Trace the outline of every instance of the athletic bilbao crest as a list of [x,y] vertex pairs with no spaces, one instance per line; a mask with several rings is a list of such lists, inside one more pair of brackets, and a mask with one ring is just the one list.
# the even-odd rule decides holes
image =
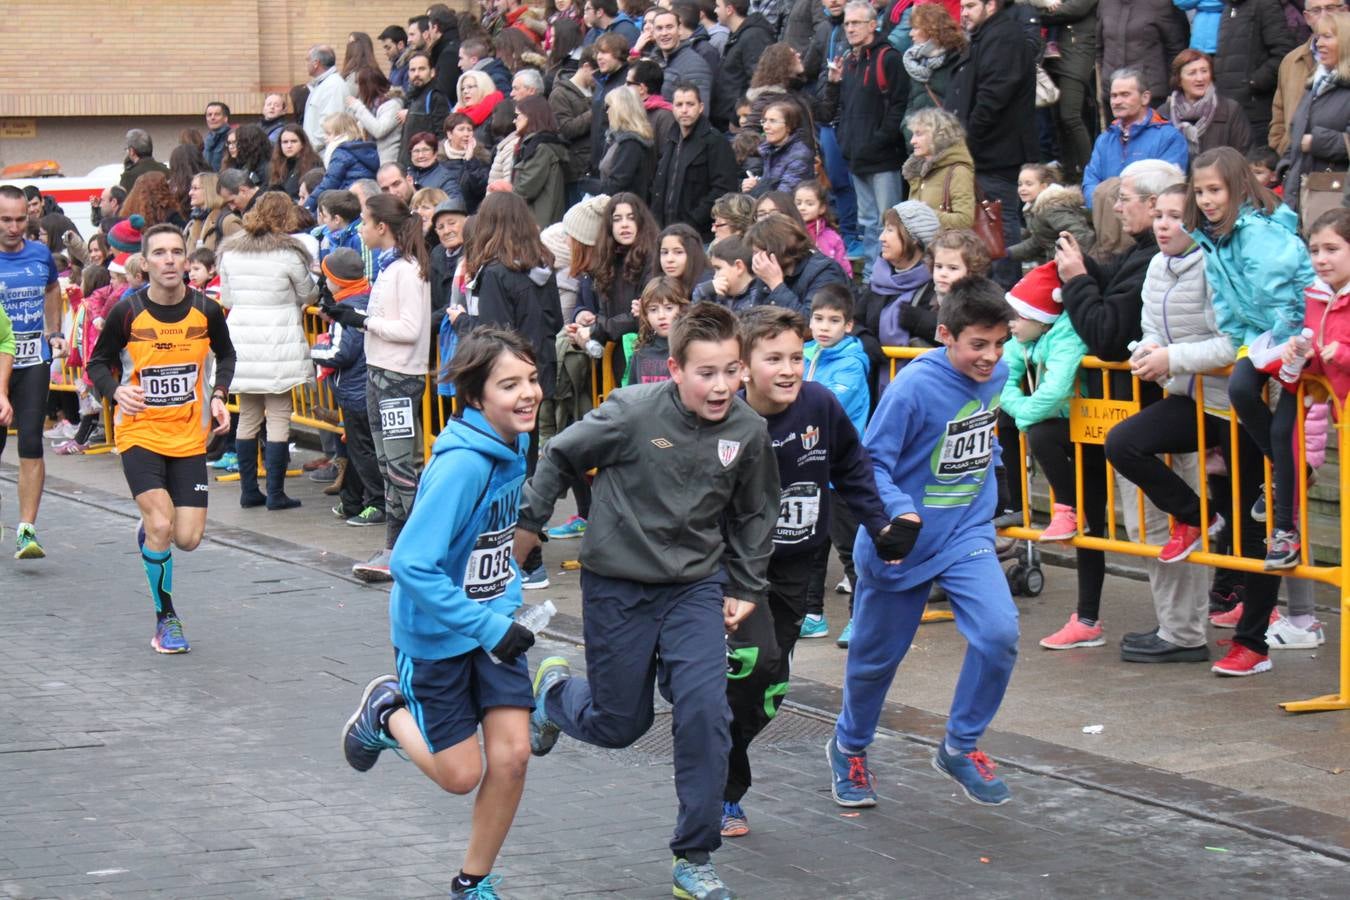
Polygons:
[[811,450],[817,445],[820,435],[818,426],[813,426],[801,433],[801,445],[803,449],[807,451]]
[[733,463],[737,456],[740,448],[740,442],[736,441],[721,439],[718,444],[718,454],[719,460],[724,467],[728,467]]

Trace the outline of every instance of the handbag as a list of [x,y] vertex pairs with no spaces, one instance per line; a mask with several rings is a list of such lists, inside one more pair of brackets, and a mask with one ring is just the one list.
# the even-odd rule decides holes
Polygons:
[[[991,260],[998,260],[1007,256],[1006,244],[1002,227],[1002,200],[988,200],[973,177],[976,202],[973,221],[971,229],[985,246]],[[954,212],[951,202],[951,182],[955,166],[951,166],[944,179],[942,204],[939,211],[946,213]]]
[[[1346,171],[1320,171],[1307,173],[1301,176],[1299,188],[1299,210],[1300,232],[1305,239],[1310,236],[1309,232],[1312,225],[1325,212],[1342,206],[1347,175]],[[1347,150],[1347,156],[1350,157],[1350,136],[1342,134]]]
[[1042,66],[1038,63],[1035,68],[1035,107],[1040,108],[1052,107],[1058,103],[1060,96],[1060,90],[1057,85]]

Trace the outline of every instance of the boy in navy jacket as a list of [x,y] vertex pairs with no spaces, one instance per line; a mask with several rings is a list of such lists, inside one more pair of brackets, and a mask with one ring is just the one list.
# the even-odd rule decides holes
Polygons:
[[900,566],[888,566],[861,534],[854,545],[854,557],[858,572],[852,638],[845,673],[843,708],[827,748],[836,803],[849,807],[875,806],[876,798],[866,758],[889,687],[916,633],[933,582],[948,592],[958,629],[969,643],[943,740],[934,757],[933,767],[957,781],[970,799],[993,806],[1008,801],[1009,791],[977,744],[1002,702],[1017,654],[1018,616],[995,552],[993,519],[998,486],[992,472],[998,456],[996,434],[1000,395],[1008,371],[1001,359],[1013,314],[1000,287],[982,277],[957,282],[941,309],[937,336],[946,347],[929,351],[905,366],[883,395],[864,438],[885,510],[907,535]]

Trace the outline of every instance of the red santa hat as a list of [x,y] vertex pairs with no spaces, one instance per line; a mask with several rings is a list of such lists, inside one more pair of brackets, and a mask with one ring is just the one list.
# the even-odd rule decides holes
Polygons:
[[1028,272],[1005,296],[1008,302],[1021,317],[1047,324],[1055,322],[1062,312],[1061,284],[1055,262],[1048,262]]
[[126,252],[119,252],[114,255],[112,260],[108,266],[109,272],[113,274],[119,274],[123,275],[127,274],[126,267],[126,263],[132,254]]

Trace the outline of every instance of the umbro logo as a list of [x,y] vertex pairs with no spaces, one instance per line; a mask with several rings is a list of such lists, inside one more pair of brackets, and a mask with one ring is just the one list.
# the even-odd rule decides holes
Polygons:
[[650,441],[651,444],[659,449],[670,449],[674,446],[672,442],[664,438],[655,438]]

